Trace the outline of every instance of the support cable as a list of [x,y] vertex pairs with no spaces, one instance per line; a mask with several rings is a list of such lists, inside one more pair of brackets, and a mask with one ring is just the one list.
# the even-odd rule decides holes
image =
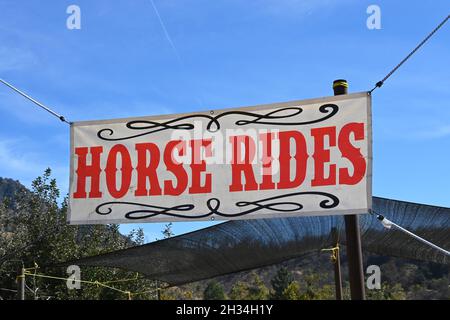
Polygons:
[[61,121],[66,123],[70,125],[72,123],[68,121],[67,121],[65,117],[64,116],[57,113],[48,107],[38,101],[25,93],[6,81],[0,78],[0,82],[14,91],[27,99],[44,110],[51,114],[57,118]]
[[438,31],[447,21],[449,19],[450,15],[447,15],[447,17],[431,32],[411,51],[408,55],[389,72],[382,80],[378,81],[374,87],[368,92],[372,93],[376,88],[380,88],[389,77],[400,68],[401,64],[402,65],[416,52]]
[[417,240],[441,252],[447,256],[450,256],[450,251],[446,250],[427,240],[422,238],[419,236],[408,230],[389,220],[382,215],[377,213],[373,211],[375,214],[377,218],[382,224],[385,228],[390,229],[393,227],[412,237]]

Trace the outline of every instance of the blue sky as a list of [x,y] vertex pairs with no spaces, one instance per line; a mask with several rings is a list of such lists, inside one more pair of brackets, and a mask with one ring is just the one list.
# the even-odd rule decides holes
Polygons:
[[[424,1],[305,0],[215,1],[199,0],[153,0],[170,38],[165,34],[150,0],[74,0],[68,1],[0,0],[0,77],[12,83],[73,121],[185,112],[295,100],[332,95],[331,82],[339,77],[348,79],[351,92],[367,91],[379,80],[449,13],[449,1]],[[373,93],[373,194],[378,196],[450,207],[450,32],[448,23],[380,89]],[[69,128],[2,85],[0,89],[0,176],[15,178],[27,185],[47,167],[51,167],[64,194],[68,191],[69,163]],[[381,10],[381,30],[369,30],[366,26],[367,6],[377,4]],[[67,8],[72,3],[81,8],[81,30],[66,29]],[[144,224],[148,242],[161,237],[162,224]],[[174,223],[174,232],[178,234],[208,225],[203,223]],[[122,231],[126,232],[137,225],[122,225]]]

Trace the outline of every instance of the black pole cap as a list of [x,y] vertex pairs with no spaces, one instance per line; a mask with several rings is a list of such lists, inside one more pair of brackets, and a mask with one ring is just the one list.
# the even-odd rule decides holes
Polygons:
[[333,81],[333,85],[334,95],[338,95],[347,94],[348,92],[348,82],[344,79],[338,79]]

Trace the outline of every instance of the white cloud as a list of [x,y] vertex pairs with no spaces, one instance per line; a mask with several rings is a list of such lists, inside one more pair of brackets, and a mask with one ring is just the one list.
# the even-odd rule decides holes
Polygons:
[[4,139],[0,137],[0,176],[16,179],[29,188],[33,180],[37,177],[43,174],[44,170],[49,167],[52,169],[52,175],[56,180],[61,192],[63,198],[68,191],[69,177],[68,179],[69,171],[68,165],[55,165],[53,160],[47,159],[41,154],[31,151],[23,151],[31,143],[26,139]]
[[426,130],[420,131],[415,134],[416,137],[420,139],[437,139],[442,138],[448,136],[450,136],[450,124],[446,124],[448,125],[443,125],[430,128]]
[[378,139],[380,138],[388,140],[394,140],[422,142],[432,140],[445,138],[450,136],[450,124],[435,123],[437,122],[432,120],[418,126],[416,120],[412,119],[406,123],[400,123],[393,120],[385,119],[382,128],[381,126],[374,129],[374,136]]
[[30,51],[25,50],[20,48],[16,48],[1,46],[0,49],[0,72],[21,70],[25,69],[36,64],[38,60],[34,54]]
[[24,142],[19,139],[12,139],[6,140],[2,139],[4,140],[0,140],[0,165],[2,169],[2,172],[10,170],[14,172],[27,173],[37,172],[38,167],[35,160],[36,156],[32,153],[28,154],[24,154],[19,151],[17,146]]

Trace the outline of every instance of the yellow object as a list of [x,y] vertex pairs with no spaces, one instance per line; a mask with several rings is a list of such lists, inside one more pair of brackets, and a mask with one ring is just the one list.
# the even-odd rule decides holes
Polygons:
[[345,81],[338,81],[333,83],[333,88],[337,87],[338,86],[343,86],[347,88],[348,88],[348,83]]
[[337,256],[339,253],[339,245],[334,246],[336,247],[325,249],[320,250],[323,251],[332,251],[331,255],[331,259],[334,264],[337,260]]

